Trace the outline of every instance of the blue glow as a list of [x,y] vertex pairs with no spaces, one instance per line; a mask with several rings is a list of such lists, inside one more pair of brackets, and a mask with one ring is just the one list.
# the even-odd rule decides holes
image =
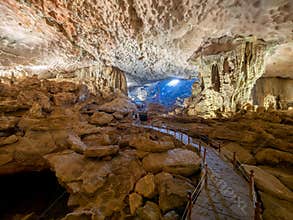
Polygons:
[[[182,106],[184,99],[190,97],[192,93],[192,86],[197,79],[192,79],[188,80],[186,79],[170,78],[172,79],[167,79],[148,84],[144,86],[136,88],[130,91],[129,95],[135,102],[139,103],[143,102],[147,104],[148,103],[158,103],[168,108],[178,104]],[[143,100],[142,98],[143,95]]]
[[178,79],[175,79],[171,80],[168,84],[167,82],[167,86],[173,87],[177,85],[180,81]]

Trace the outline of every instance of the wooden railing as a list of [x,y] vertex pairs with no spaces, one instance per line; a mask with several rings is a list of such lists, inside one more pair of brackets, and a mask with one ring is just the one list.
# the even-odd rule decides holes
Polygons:
[[[235,170],[239,172],[249,184],[250,195],[254,210],[253,217],[254,220],[262,220],[262,216],[261,203],[258,199],[254,179],[254,173],[252,169],[249,176],[243,167],[241,162],[237,158],[236,152],[233,152],[232,160],[226,157],[225,155],[221,154],[221,146],[219,143],[217,149],[216,149],[208,144],[211,149],[215,149],[215,152],[223,159],[229,162],[231,162]],[[206,157],[206,148],[203,148],[202,144],[200,141],[197,146],[193,145],[198,149],[199,154],[202,158],[202,166],[204,166],[204,174],[201,178],[195,189],[192,193],[187,195],[188,199],[189,199],[181,219],[190,219],[192,206],[196,201],[199,195],[202,190],[204,185],[207,185],[208,175],[208,168],[205,163]],[[154,128],[165,129],[167,134],[173,135],[177,138],[177,134],[179,134],[179,139],[182,143],[184,134],[188,137],[188,144],[193,143],[191,137],[184,133],[180,131],[173,130],[164,124],[159,125]],[[202,148],[204,149],[203,158],[201,154]],[[151,123],[149,126],[154,127]]]

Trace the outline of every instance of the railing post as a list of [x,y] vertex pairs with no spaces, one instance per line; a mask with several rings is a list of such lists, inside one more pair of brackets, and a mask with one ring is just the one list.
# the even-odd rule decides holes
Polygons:
[[174,136],[176,139],[176,130],[174,130]]
[[220,154],[221,150],[221,146],[219,142],[218,147],[218,151]]
[[190,192],[189,191],[187,197],[189,202],[188,207],[188,212],[187,219],[190,220],[191,220],[192,205],[192,197]]
[[261,203],[260,202],[256,202],[255,205],[255,207],[254,220],[261,220],[261,210],[262,212],[261,207]]
[[206,158],[206,148],[204,148],[203,162],[203,164],[205,164]]
[[181,133],[180,140],[182,143],[183,139],[183,133]]
[[188,144],[190,144],[190,137],[188,135]]
[[205,188],[207,188],[208,180],[208,166],[209,165],[205,164]]
[[233,152],[233,161],[232,162],[235,169],[236,167],[236,152]]
[[250,195],[253,200],[253,194],[254,180],[254,171],[252,170],[250,170],[250,176],[249,180],[250,186],[249,185],[250,191]]
[[166,132],[168,135],[169,131],[167,125],[166,128]]
[[198,144],[199,148],[199,152],[201,158],[201,143],[200,140]]

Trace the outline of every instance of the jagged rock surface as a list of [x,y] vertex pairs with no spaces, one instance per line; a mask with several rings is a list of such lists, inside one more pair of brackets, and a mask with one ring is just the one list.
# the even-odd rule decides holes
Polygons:
[[[134,105],[128,101],[126,96],[118,92],[105,97],[101,96],[100,93],[91,94],[84,84],[75,84],[71,82],[58,82],[38,79],[34,77],[15,82],[12,86],[0,84],[1,87],[14,92],[0,96],[1,112],[0,147],[0,175],[46,170],[51,169],[55,174],[59,182],[69,194],[68,206],[73,210],[65,216],[63,220],[88,218],[97,219],[123,219],[137,217],[141,219],[160,219],[166,209],[160,209],[159,202],[161,196],[157,192],[159,182],[155,182],[154,172],[147,173],[142,162],[149,152],[138,149],[129,144],[129,141],[143,133],[149,134],[145,136],[146,143],[151,143],[155,139],[160,140],[153,146],[155,151],[160,148],[160,154],[168,154],[165,141],[172,147],[176,146],[176,152],[173,152],[173,163],[168,165],[173,166],[174,173],[186,174],[186,170],[193,170],[187,174],[192,174],[200,169],[194,162],[200,162],[198,156],[192,151],[185,149],[184,145],[179,144],[173,137],[164,135],[149,129],[141,128],[132,125],[132,111],[136,110]],[[54,95],[67,93],[69,98],[74,97],[74,102],[55,102]],[[96,111],[103,115],[111,116],[111,120],[103,120],[103,123],[93,123],[93,116],[97,118]],[[188,190],[194,190],[193,186],[189,179],[181,178],[180,184],[184,185],[189,184],[190,188],[182,188],[181,194],[187,194]],[[185,199],[169,208],[176,211],[186,204]],[[180,160],[174,160],[177,151],[180,155],[180,150],[185,153]],[[179,182],[175,178],[170,180],[170,184],[175,185]],[[18,97],[25,98],[32,97],[32,101],[28,102]],[[159,187],[162,191],[168,185]],[[114,101],[119,99],[127,101],[123,102]],[[87,94],[83,100],[79,98]],[[20,107],[25,104],[26,108]],[[196,174],[192,177],[197,179]],[[123,107],[116,104],[121,103]]]
[[200,89],[200,91],[195,97],[191,97],[189,101],[187,112],[188,115],[199,115],[205,117],[216,117],[219,113],[235,112],[241,108],[244,104],[251,102],[251,92],[256,80],[262,76],[264,72],[264,67],[265,43],[254,38],[246,38],[232,39],[228,37],[224,37],[219,39],[215,39],[208,45],[204,45],[193,55],[192,62],[198,63],[201,79]]

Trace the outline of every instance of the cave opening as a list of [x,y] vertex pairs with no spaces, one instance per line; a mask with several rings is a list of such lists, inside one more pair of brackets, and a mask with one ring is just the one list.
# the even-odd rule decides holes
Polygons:
[[157,109],[163,109],[170,112],[174,108],[183,106],[184,102],[184,99],[190,97],[192,94],[192,86],[198,79],[189,79],[173,78],[169,78],[153,82],[132,88],[129,89],[129,95],[132,100],[138,105],[142,105],[151,108],[155,107]]
[[47,170],[45,171],[35,172],[25,172],[0,176],[0,219],[4,220],[21,219],[27,219],[25,218],[42,220],[49,219],[60,219],[65,216],[68,211],[67,202],[69,194],[66,191],[59,183],[54,173]]

